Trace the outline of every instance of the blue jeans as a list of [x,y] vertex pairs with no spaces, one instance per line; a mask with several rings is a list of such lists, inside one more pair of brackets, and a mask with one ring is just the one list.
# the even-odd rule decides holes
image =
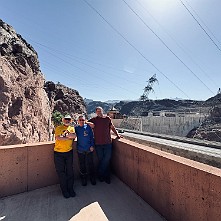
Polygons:
[[110,177],[110,162],[112,151],[112,144],[106,144],[104,145],[95,145],[97,155],[98,159],[98,173],[99,177],[108,178]]

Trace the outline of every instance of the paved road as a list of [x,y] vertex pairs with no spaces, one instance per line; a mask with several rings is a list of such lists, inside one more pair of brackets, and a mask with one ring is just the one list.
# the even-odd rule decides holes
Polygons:
[[[140,143],[148,145],[149,144],[153,147],[165,151],[188,158],[194,160],[211,165],[216,167],[221,168],[221,149],[210,147],[209,146],[207,141],[205,146],[201,144],[201,145],[186,143],[179,141],[170,140],[161,138],[155,137],[139,134],[137,134],[129,132],[124,132],[122,135],[127,139]],[[220,145],[221,147],[221,142]]]

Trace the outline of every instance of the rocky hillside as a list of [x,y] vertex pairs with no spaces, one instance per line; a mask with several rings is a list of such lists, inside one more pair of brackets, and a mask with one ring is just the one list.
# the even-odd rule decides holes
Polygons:
[[116,104],[115,108],[119,109],[121,114],[125,114],[131,116],[147,116],[149,111],[163,111],[161,110],[173,111],[177,112],[178,111],[182,112],[185,111],[185,112],[192,111],[197,111],[203,103],[202,101],[186,100],[177,100],[179,101],[168,99],[161,99],[163,100],[158,100],[140,101],[136,101],[126,102],[122,101]]
[[205,106],[206,106],[210,107],[209,114],[207,118],[205,120],[198,128],[194,128],[187,136],[187,137],[199,139],[204,140],[214,141],[221,142],[221,94],[217,94],[217,95],[205,101]]
[[39,68],[38,55],[31,45],[26,42],[12,27],[0,20],[0,145],[23,143],[31,142],[44,141],[48,140],[49,134],[49,129],[51,114],[48,98],[43,88],[44,84],[44,78]]
[[111,109],[113,105],[114,104],[98,101],[91,101],[92,102],[88,102],[86,105],[88,115],[89,114],[94,113],[96,108],[97,107],[99,106],[103,108],[104,112],[107,113],[107,111]]
[[87,112],[82,98],[77,91],[60,84],[55,84],[52,82],[45,83],[45,80],[40,70],[39,66],[38,55],[31,45],[29,44],[9,25],[0,20],[0,146],[3,145],[48,141],[52,130],[51,117],[53,111],[57,110],[61,112],[67,112],[71,114],[78,112]]
[[44,86],[44,88],[47,94],[49,99],[52,112],[57,111],[61,112],[62,113],[68,113],[72,115],[76,113],[85,113],[86,115],[86,109],[85,104],[82,97],[80,96],[78,91],[75,90],[65,86],[61,84],[60,83],[56,84],[51,81],[47,81]]
[[96,107],[99,106],[103,107],[106,113],[112,106],[119,110],[122,115],[125,114],[129,116],[147,116],[149,111],[160,111],[164,110],[164,111],[185,112],[192,112],[201,110],[202,112],[202,106],[204,110],[204,112],[208,111],[209,103],[206,106],[203,101],[185,100],[183,100],[161,99],[163,100],[151,100],[143,102],[144,101],[121,101],[117,103],[109,103],[105,102],[97,101],[86,102],[86,105],[88,114],[93,113]]

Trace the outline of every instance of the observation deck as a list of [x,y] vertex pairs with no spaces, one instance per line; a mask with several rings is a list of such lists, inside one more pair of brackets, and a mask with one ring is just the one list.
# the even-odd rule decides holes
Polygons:
[[113,145],[112,167],[113,173],[111,185],[97,181],[97,185],[93,187],[90,183],[85,187],[81,186],[79,179],[77,155],[74,153],[75,187],[77,197],[66,199],[61,195],[58,184],[58,179],[55,171],[53,159],[53,142],[6,146],[0,146],[0,220],[26,220],[30,221],[67,220],[97,221],[104,220],[122,221],[125,220],[130,221],[134,220],[145,221],[165,220],[180,221],[221,221],[221,169],[199,162],[154,148],[154,142],[142,144],[126,139],[114,140]]

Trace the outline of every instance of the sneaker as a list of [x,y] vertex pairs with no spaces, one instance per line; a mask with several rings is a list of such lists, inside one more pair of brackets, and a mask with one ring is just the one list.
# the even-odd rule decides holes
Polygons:
[[96,179],[93,177],[91,177],[90,180],[92,185],[96,185]]
[[70,198],[70,194],[68,192],[64,192],[62,193],[64,197],[65,198]]
[[71,197],[75,197],[76,195],[75,191],[73,190],[69,192],[70,196]]

